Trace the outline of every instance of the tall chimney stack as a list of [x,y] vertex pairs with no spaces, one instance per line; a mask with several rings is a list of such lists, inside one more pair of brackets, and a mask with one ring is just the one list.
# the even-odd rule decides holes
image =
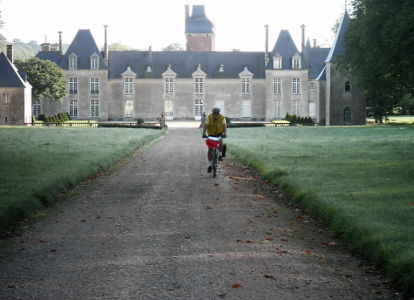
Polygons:
[[189,17],[189,5],[185,5],[185,20],[186,22]]
[[62,36],[61,38],[62,31],[58,31],[59,37],[59,57],[63,56],[62,55]]
[[14,60],[13,62],[13,45],[7,45],[7,57],[13,65]]
[[316,48],[317,46],[316,41],[317,43],[317,39],[315,37],[313,40],[313,47]]
[[268,30],[269,26],[267,23],[265,26],[266,30],[265,28],[265,64],[266,66],[269,60],[268,43]]
[[305,48],[305,26],[303,23],[301,26],[302,31],[301,29],[302,34],[301,39],[301,46],[303,52]]
[[104,25],[105,30],[104,43],[104,59],[107,64],[108,62],[108,58],[109,54],[107,38],[107,29],[108,25]]

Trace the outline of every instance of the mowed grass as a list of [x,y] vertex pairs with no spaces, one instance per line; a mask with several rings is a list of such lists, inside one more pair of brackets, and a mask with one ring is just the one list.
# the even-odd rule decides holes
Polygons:
[[165,130],[110,128],[30,127],[0,127],[0,234],[8,230],[9,226],[29,216],[51,202],[61,192],[113,165],[129,155],[137,148],[165,134]]
[[323,127],[290,127],[229,129],[227,142],[229,155],[258,170],[264,178],[279,186],[281,190],[290,195],[293,201],[297,202],[313,216],[321,219],[344,240],[350,249],[386,270],[386,275],[406,293],[414,293],[414,126],[401,125],[399,126]]

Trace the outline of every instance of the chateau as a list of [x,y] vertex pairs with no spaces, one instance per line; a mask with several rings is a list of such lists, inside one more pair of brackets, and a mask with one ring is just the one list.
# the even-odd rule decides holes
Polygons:
[[365,112],[366,102],[364,93],[356,87],[354,80],[336,69],[337,55],[345,53],[343,39],[350,16],[345,12],[339,26],[335,40],[331,48],[320,48],[305,42],[305,26],[302,25],[302,45],[299,51],[288,30],[282,30],[271,51],[268,50],[268,26],[265,26],[266,41],[264,52],[245,52],[239,51],[227,52],[215,51],[215,29],[213,23],[206,16],[204,6],[193,6],[190,17],[190,7],[185,5],[185,16],[186,51],[169,52],[148,50],[144,51],[108,51],[107,25],[104,29],[105,39],[104,52],[98,49],[90,30],[79,30],[65,54],[61,53],[62,39],[59,31],[59,44],[42,44],[42,50],[37,54],[38,58],[52,61],[62,68],[68,80],[69,93],[61,103],[52,103],[46,99],[33,105],[34,114],[54,115],[60,112],[69,112],[72,118],[82,120],[117,121],[156,120],[163,112],[168,120],[199,120],[204,111],[209,112],[213,106],[220,106],[224,115],[234,120],[271,120],[284,118],[287,113],[311,118],[322,125],[365,125]]

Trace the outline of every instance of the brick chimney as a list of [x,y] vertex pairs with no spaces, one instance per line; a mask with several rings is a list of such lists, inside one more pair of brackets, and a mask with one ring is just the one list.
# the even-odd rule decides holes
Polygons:
[[58,32],[59,36],[59,55],[61,58],[62,54],[62,38],[61,34],[62,36],[62,31],[60,31]]
[[302,31],[301,29],[301,34],[302,32],[301,41],[301,48],[302,50],[300,51],[304,51],[305,49],[305,26],[303,23],[301,26]]
[[14,60],[13,62],[13,45],[7,45],[7,57],[13,65]]
[[316,48],[317,46],[317,39],[315,39],[317,38],[313,39],[313,47]]

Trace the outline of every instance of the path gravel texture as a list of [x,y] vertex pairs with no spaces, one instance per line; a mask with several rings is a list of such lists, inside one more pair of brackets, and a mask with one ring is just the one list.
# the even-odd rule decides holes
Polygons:
[[207,173],[206,146],[200,135],[197,122],[179,123],[170,122],[167,135],[143,152],[138,152],[122,167],[109,170],[59,203],[58,208],[41,222],[30,227],[9,246],[0,250],[0,299],[248,299],[397,299],[396,293],[374,268],[364,265],[347,251],[345,247],[317,222],[289,203],[285,196],[262,180],[254,171],[228,158],[221,164],[217,178]]

